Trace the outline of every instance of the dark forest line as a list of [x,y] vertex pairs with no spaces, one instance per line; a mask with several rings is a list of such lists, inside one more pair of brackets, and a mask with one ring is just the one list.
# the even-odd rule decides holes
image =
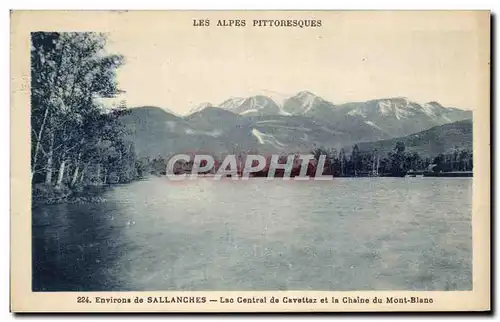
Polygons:
[[[390,152],[382,153],[375,149],[371,152],[361,151],[357,144],[353,145],[352,150],[347,153],[344,148],[339,151],[335,149],[315,148],[310,153],[315,157],[308,165],[307,176],[313,176],[316,172],[316,166],[321,156],[325,156],[325,161],[323,175],[331,175],[335,177],[352,177],[385,176],[399,177],[404,176],[408,173],[416,173],[430,172],[435,173],[470,172],[473,168],[473,153],[468,149],[460,149],[456,147],[452,153],[439,154],[434,157],[422,156],[416,152],[407,152],[404,142],[398,141]],[[148,164],[147,172],[158,176],[165,175],[168,159],[159,156],[155,158],[144,158],[142,164]],[[194,153],[189,162],[178,161],[180,173],[189,173],[193,167]],[[245,154],[236,155],[237,163],[237,174],[242,174],[246,158]],[[299,174],[301,164],[296,162],[300,154],[295,154],[294,165],[291,172],[292,177]],[[270,159],[268,155],[265,168],[257,173],[251,174],[251,176],[267,176],[269,169]],[[214,173],[218,171],[224,157],[216,157],[214,166],[210,173]],[[281,154],[278,160],[278,164],[287,164],[288,154]],[[276,176],[283,176],[283,170],[276,170]],[[199,166],[203,167],[206,163],[202,162]],[[256,162],[252,162],[252,166],[257,166]],[[259,154],[255,151],[250,154]]]

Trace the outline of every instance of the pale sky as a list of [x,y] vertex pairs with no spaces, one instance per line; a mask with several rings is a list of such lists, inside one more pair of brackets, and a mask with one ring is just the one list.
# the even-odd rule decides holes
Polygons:
[[[109,51],[125,55],[126,63],[118,72],[119,86],[127,93],[122,97],[130,107],[148,105],[163,107],[182,115],[202,103],[209,102],[216,105],[231,97],[244,97],[260,94],[267,95],[278,101],[304,90],[310,91],[336,104],[380,98],[403,96],[418,102],[438,101],[445,106],[473,109],[478,99],[479,65],[478,54],[478,30],[476,17],[470,13],[428,13],[354,12],[330,13],[293,12],[285,13],[287,19],[322,19],[322,28],[265,28],[252,27],[252,19],[284,18],[283,12],[241,12],[237,14],[229,12],[193,13],[183,12],[167,19],[152,18],[140,28],[121,28],[110,33]],[[246,18],[248,26],[227,28],[214,26],[220,17],[228,19]],[[193,27],[192,18],[207,18],[211,20],[211,27]]]

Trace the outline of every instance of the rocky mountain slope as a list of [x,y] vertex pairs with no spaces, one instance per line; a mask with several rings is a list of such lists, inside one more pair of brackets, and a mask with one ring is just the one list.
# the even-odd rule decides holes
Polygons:
[[[335,105],[310,92],[304,91],[285,100],[281,107],[269,97],[260,95],[247,98],[231,98],[216,106],[204,102],[187,116],[181,117],[157,107],[145,107],[133,108],[129,114],[123,117],[122,121],[129,129],[131,139],[135,141],[138,154],[142,156],[165,156],[177,153],[203,152],[210,154],[219,154],[244,152],[263,153],[284,152],[288,153],[308,152],[315,147],[340,148],[356,143],[380,141],[380,144],[368,143],[359,145],[368,148],[375,145],[384,150],[393,143],[393,138],[405,138],[410,146],[433,153],[453,145],[453,139],[457,145],[471,146],[472,138],[466,135],[453,137],[451,128],[445,127],[440,131],[435,127],[472,118],[472,112],[453,108],[444,107],[436,102],[419,104],[404,98],[389,98]],[[457,124],[473,124],[468,121]],[[428,130],[432,132],[419,133]]]

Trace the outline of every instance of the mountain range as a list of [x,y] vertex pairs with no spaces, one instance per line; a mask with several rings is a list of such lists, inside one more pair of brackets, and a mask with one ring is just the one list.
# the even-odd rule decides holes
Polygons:
[[[443,142],[439,141],[442,134],[451,132],[447,126],[443,127],[443,133],[438,130],[442,126],[460,121],[472,119],[472,112],[450,107],[445,107],[436,102],[420,104],[401,97],[380,99],[336,105],[310,92],[303,91],[287,99],[280,105],[267,96],[260,95],[244,98],[231,98],[217,105],[204,103],[192,110],[190,114],[183,117],[175,115],[162,108],[148,106],[132,108],[130,113],[122,117],[122,121],[130,130],[130,139],[134,141],[137,153],[141,156],[166,156],[182,152],[186,153],[199,152],[215,155],[241,152],[265,153],[282,152],[290,153],[301,152],[310,152],[314,147],[341,148],[357,143],[364,148],[369,148],[368,142],[382,142],[374,145],[382,149],[396,138],[407,138],[407,142],[417,142],[414,147],[422,146],[416,150],[430,153],[443,152],[457,145],[470,147],[472,143],[472,121],[458,122],[459,126],[470,133],[455,141],[451,135]],[[411,136],[422,131],[420,142]],[[426,130],[433,131],[426,134]]]

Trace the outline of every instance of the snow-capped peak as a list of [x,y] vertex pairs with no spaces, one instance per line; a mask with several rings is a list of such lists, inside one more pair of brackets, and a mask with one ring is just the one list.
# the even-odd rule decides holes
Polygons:
[[406,118],[410,116],[414,115],[414,108],[413,104],[408,98],[404,97],[395,97],[397,98],[379,100],[377,105],[379,113],[385,116],[390,115],[396,117],[396,119],[401,120],[402,118]]
[[325,100],[321,97],[311,92],[307,91],[302,91],[291,97],[285,100],[283,104],[283,109],[288,113],[292,115],[300,115],[315,116],[324,115],[330,113],[333,109],[334,105],[330,102]]
[[387,115],[392,112],[391,103],[390,101],[386,100],[382,101],[379,101],[378,104],[378,108],[379,112],[383,115]]
[[269,105],[269,101],[273,101],[263,96],[254,96],[249,98],[246,100],[250,100],[250,103],[253,108],[253,109],[260,110],[264,109]]
[[422,109],[425,114],[429,116],[434,117],[442,113],[442,111],[447,108],[445,108],[440,104],[437,102],[433,101],[433,102],[424,103],[422,106]]
[[308,91],[305,91],[301,92],[297,95],[297,99],[301,101],[301,107],[303,111],[303,113],[307,113],[313,107],[314,103],[317,98],[317,96]]
[[294,96],[284,102],[284,104],[289,113],[296,114],[305,114],[313,108],[316,101],[319,97],[312,93],[308,91],[301,91]]
[[307,99],[316,98],[317,96],[311,92],[309,91],[299,91],[301,92],[297,93],[295,97],[299,99]]
[[237,97],[232,97],[225,101],[220,104],[219,103],[219,107],[224,109],[231,110],[235,108],[240,106],[246,100],[245,98]]
[[270,98],[266,96],[261,95],[257,95],[246,98],[232,98],[220,104],[221,108],[237,113],[241,115],[275,115],[280,114],[280,109],[278,105]]
[[424,104],[430,105],[437,108],[444,108],[441,104],[435,101],[432,101]]

